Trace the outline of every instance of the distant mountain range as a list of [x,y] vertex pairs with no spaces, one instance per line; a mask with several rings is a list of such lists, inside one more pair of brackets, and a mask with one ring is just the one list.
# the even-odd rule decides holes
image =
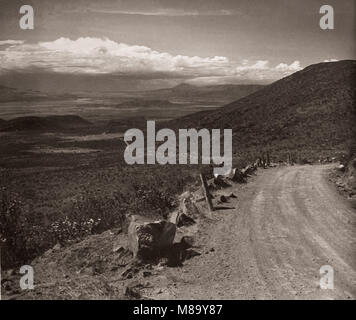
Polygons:
[[[192,86],[187,84],[179,85],[175,88],[167,89],[162,89],[162,81],[142,78],[139,82],[137,77],[130,78],[126,78],[119,74],[83,74],[47,72],[34,70],[32,71],[13,71],[0,74],[0,84],[10,88],[15,88],[21,91],[37,91],[49,94],[76,94],[80,92],[103,94],[111,94],[117,92],[129,92],[156,91],[156,94],[174,93],[179,94],[189,91],[200,91],[200,87]],[[205,91],[215,90],[214,87],[219,91],[226,86],[207,86]],[[228,85],[225,87],[229,90],[236,85]],[[172,79],[172,86],[179,81]],[[167,87],[167,81],[163,84]]]
[[244,85],[238,84],[240,85],[229,84],[221,85],[197,86],[184,83],[168,89],[153,90],[142,93],[142,97],[159,99],[182,100],[189,100],[202,103],[207,102],[211,103],[230,102],[239,99],[252,93],[264,87],[263,85],[248,84]]
[[114,77],[109,75],[105,76],[62,75],[52,74],[21,74],[15,73],[10,76],[6,75],[0,75],[0,102],[48,100],[65,99],[74,99],[80,97],[99,97],[103,99],[111,99],[122,98],[135,99],[137,104],[139,99],[142,101],[147,100],[159,100],[199,103],[206,104],[216,104],[220,105],[225,104],[243,97],[263,88],[263,85],[231,85],[222,85],[196,86],[184,83],[171,88],[155,90],[139,91],[125,91],[127,84],[121,87],[121,82],[117,82]]
[[69,94],[47,94],[39,91],[28,89],[22,89],[4,86],[0,84],[0,103],[4,102],[27,101],[41,101],[46,100],[67,99],[74,98],[74,96]]
[[233,143],[236,154],[250,154],[252,159],[264,150],[269,150],[273,153],[278,154],[294,151],[301,157],[337,151],[346,151],[354,138],[352,128],[356,125],[355,104],[356,61],[346,60],[337,62],[315,64],[267,86],[247,96],[216,110],[199,112],[173,121],[167,125],[176,128],[218,128],[225,129],[229,128],[233,130]]

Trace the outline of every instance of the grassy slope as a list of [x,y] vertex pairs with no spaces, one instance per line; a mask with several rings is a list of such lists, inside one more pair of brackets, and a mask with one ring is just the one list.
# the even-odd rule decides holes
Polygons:
[[322,63],[310,66],[299,72],[278,81],[250,95],[230,104],[218,110],[203,112],[182,118],[170,125],[176,128],[231,128],[233,132],[233,140],[234,150],[238,156],[255,156],[262,150],[271,150],[275,155],[279,154],[284,157],[288,150],[297,151],[301,157],[316,157],[320,154],[329,154],[334,152],[347,150],[352,136],[351,132],[352,126],[355,122],[354,107],[354,90],[353,85],[355,81],[356,61],[342,61],[330,63]]

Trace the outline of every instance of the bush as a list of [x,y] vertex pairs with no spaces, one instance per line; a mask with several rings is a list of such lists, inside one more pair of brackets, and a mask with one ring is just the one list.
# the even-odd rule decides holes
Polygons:
[[90,235],[100,233],[109,229],[122,226],[125,220],[126,216],[127,205],[124,201],[124,197],[118,194],[112,197],[104,196],[100,196],[92,192],[87,191],[77,199],[73,200],[71,209],[65,217],[56,221],[51,224],[50,229],[56,242],[64,244],[80,240]]
[[50,240],[48,233],[45,227],[37,224],[41,218],[35,214],[30,214],[30,212],[22,202],[17,194],[11,193],[4,187],[1,187],[0,194],[0,230],[1,252],[1,264],[3,268],[11,267],[26,262],[31,258],[42,252],[43,248],[47,247]]
[[[9,268],[29,262],[58,243],[65,245],[81,240],[90,235],[100,233],[109,229],[119,227],[127,227],[127,216],[135,214],[153,218],[166,218],[168,214],[176,205],[176,195],[182,192],[187,182],[194,183],[190,170],[183,170],[177,166],[164,169],[160,167],[153,167],[147,168],[132,168],[113,185],[112,181],[106,188],[97,183],[80,185],[80,193],[72,194],[70,204],[58,205],[53,203],[51,212],[36,205],[39,201],[32,197],[26,199],[26,192],[21,192],[21,197],[17,194],[9,191],[6,187],[0,188],[0,236],[2,251],[2,268]],[[12,179],[4,176],[0,181],[4,185],[9,186]],[[41,205],[44,199],[39,198]]]

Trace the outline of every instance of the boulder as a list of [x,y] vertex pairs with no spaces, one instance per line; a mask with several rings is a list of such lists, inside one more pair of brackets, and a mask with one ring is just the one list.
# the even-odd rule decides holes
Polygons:
[[172,214],[169,221],[177,226],[177,227],[188,226],[192,225],[196,223],[194,219],[189,216],[185,214],[180,211],[176,211],[172,213]]
[[169,221],[174,224],[178,227],[187,226],[195,224],[195,221],[193,217],[196,217],[199,213],[199,211],[194,200],[190,198],[182,198],[181,197],[179,210],[176,211],[172,213],[170,218]]
[[180,243],[182,243],[184,248],[187,249],[193,247],[195,240],[193,236],[183,236],[181,239]]
[[195,200],[192,198],[185,198],[180,201],[180,211],[184,214],[189,217],[195,217],[199,215],[199,211],[197,207],[196,206]]
[[140,260],[151,260],[155,258],[160,256],[161,252],[168,249],[172,246],[176,231],[176,225],[173,223],[164,220],[151,222],[140,222],[134,217],[131,222],[128,229],[129,245],[130,249],[133,253],[134,257]]
[[257,170],[257,167],[254,165],[248,165],[243,169],[242,168],[241,172],[243,175],[243,176],[247,177],[246,176],[250,175]]
[[227,196],[230,198],[237,198],[237,196],[232,192]]
[[259,167],[261,167],[262,166],[261,159],[260,158],[256,159],[256,161],[254,162],[254,166]]
[[228,183],[227,183],[224,177],[220,175],[216,175],[218,176],[214,177],[213,181],[213,185],[214,185],[216,189],[226,188],[232,186]]
[[235,168],[234,168],[228,176],[228,180],[229,179],[234,182],[243,183],[247,182],[246,181],[243,174],[242,173],[239,169]]

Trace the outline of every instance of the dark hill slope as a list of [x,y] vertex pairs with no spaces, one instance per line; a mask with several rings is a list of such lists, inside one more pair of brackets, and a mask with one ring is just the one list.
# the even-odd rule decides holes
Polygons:
[[347,150],[352,138],[352,126],[356,125],[355,112],[355,92],[354,88],[356,71],[356,61],[347,61],[336,62],[312,65],[299,72],[273,83],[250,95],[216,110],[194,114],[177,120],[169,126],[177,128],[233,128],[233,138],[234,152],[238,154],[247,153],[253,157],[263,150],[269,150],[284,157],[287,150],[298,151],[299,156],[309,156]]
[[80,127],[87,127],[91,123],[78,116],[74,115],[64,115],[62,116],[54,116],[38,117],[34,116],[30,117],[20,117],[16,118],[6,121],[0,122],[0,131],[31,131],[35,130],[42,131],[53,131],[67,129],[72,129]]

